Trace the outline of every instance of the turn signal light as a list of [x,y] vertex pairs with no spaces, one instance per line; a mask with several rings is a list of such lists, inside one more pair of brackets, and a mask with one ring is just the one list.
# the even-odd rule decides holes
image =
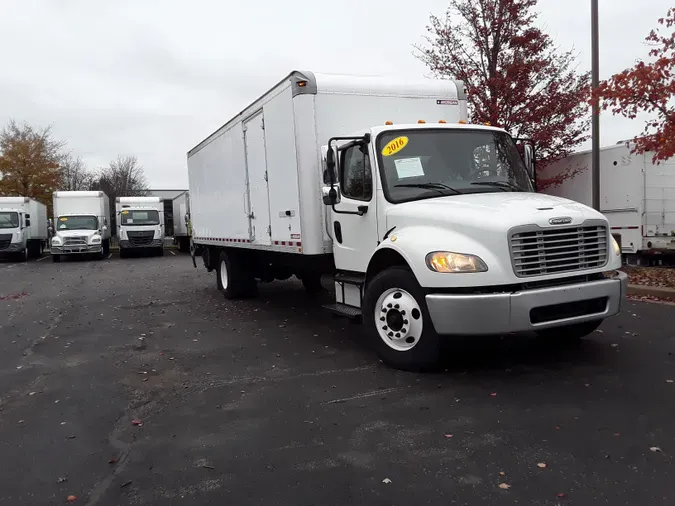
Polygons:
[[467,121],[465,120],[459,120],[458,123],[461,124],[467,124]]
[[418,120],[418,122],[416,123],[420,124],[424,124],[427,122],[424,120]]
[[388,125],[393,125],[393,122],[391,121],[387,121],[386,120],[385,125],[390,126]]
[[439,123],[440,124],[444,124],[448,123],[444,120],[439,120],[438,124]]

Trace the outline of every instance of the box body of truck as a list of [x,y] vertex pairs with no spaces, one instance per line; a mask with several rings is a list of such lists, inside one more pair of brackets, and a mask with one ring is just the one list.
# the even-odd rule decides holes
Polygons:
[[332,253],[332,244],[326,228],[326,214],[320,198],[322,180],[321,147],[334,132],[351,133],[373,123],[383,124],[387,121],[417,122],[421,117],[451,123],[466,119],[467,104],[463,84],[457,81],[407,80],[397,81],[384,78],[294,72],[188,153],[188,163],[193,239],[196,245],[229,245],[302,255],[323,255]]
[[52,259],[56,262],[60,261],[64,256],[91,254],[100,259],[104,258],[109,253],[111,232],[110,227],[110,211],[108,195],[101,191],[58,191],[53,194],[54,217],[53,222],[54,231],[51,243],[51,249]]
[[46,206],[30,197],[0,197],[0,256],[15,256],[23,260],[40,257],[47,243],[48,235],[48,222]]
[[189,152],[188,163],[193,233],[193,260],[199,254],[207,270],[216,272],[217,286],[228,299],[256,295],[257,283],[299,277],[310,294],[322,289],[320,274],[334,274],[335,303],[327,306],[334,313],[363,320],[370,341],[384,363],[406,369],[424,368],[438,361],[441,337],[533,331],[548,337],[579,338],[593,332],[605,318],[619,313],[628,278],[618,271],[621,251],[610,235],[607,218],[592,209],[565,199],[533,193],[533,147],[523,143],[523,159],[514,140],[503,129],[466,123],[466,95],[461,81],[407,80],[294,72]]
[[[631,146],[623,143],[603,148],[600,152],[600,194],[601,212],[608,217],[612,233],[617,239],[625,255],[675,254],[675,160],[670,160],[657,164],[652,162],[653,153],[631,154]],[[585,151],[573,154],[544,168],[540,176],[545,179],[554,178],[572,170],[576,175],[566,179],[558,186],[547,189],[545,193],[570,199],[588,205],[592,205],[592,152]]]
[[174,198],[172,202],[174,235],[174,244],[177,244],[180,252],[188,252],[190,248],[190,205],[189,192],[185,191]]
[[165,231],[164,226],[164,199],[160,197],[117,197],[116,202],[116,214],[119,244],[121,257],[125,257],[131,250],[150,250],[159,255],[163,255]]

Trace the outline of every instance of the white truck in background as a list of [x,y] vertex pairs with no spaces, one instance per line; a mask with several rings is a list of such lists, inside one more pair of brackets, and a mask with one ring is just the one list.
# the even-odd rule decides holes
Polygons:
[[411,80],[318,74],[295,71],[187,153],[194,247],[191,253],[200,252],[205,268],[216,273],[216,284],[226,298],[248,297],[257,294],[257,283],[298,277],[312,294],[321,289],[321,274],[334,274],[335,302],[325,307],[337,314],[363,321],[368,340],[385,364],[404,369],[423,369],[437,363],[444,338],[534,331],[547,338],[578,339],[593,332],[605,318],[618,314],[627,286],[626,274],[617,271],[622,261],[605,216],[588,207],[565,199],[533,193],[534,153],[531,145],[522,142],[523,158],[516,142],[504,129],[468,124],[464,83],[450,80]]
[[121,258],[126,258],[131,251],[151,250],[160,256],[164,254],[164,200],[160,197],[117,197],[116,202],[116,209],[118,236]]
[[[640,263],[644,260],[675,255],[675,160],[671,159],[657,165],[652,162],[653,153],[633,154],[631,145],[624,141],[616,145],[603,148],[600,152],[600,192],[601,212],[607,216],[611,229],[629,263]],[[563,181],[559,186],[548,188],[545,193],[570,199],[588,205],[592,205],[591,151],[584,151],[569,156],[545,167],[540,173],[540,177],[548,179],[557,177],[566,172],[573,171],[576,175]]]
[[48,236],[48,225],[47,210],[45,205],[29,197],[0,197],[0,257],[8,257],[12,256],[26,262],[30,258],[40,258],[47,244]]
[[173,211],[173,230],[174,244],[177,244],[180,252],[186,252],[190,251],[190,211],[189,192],[185,191],[174,198],[172,203]]
[[76,256],[86,254],[95,255],[97,259],[102,259],[109,254],[111,233],[109,229],[110,223],[109,197],[103,191],[58,191],[53,194],[54,219],[53,224],[54,229],[51,244],[51,254],[54,262],[58,262],[65,256]]

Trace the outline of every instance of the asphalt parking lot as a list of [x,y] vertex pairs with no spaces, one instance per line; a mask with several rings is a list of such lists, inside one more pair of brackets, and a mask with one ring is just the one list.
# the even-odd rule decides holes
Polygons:
[[360,327],[323,313],[320,298],[307,296],[297,281],[264,285],[257,300],[230,302],[217,293],[214,275],[193,268],[188,256],[168,253],[162,258],[109,259],[102,261],[0,263],[0,446],[3,463],[0,475],[0,504],[43,505],[73,503],[103,506],[132,504],[335,505],[483,505],[487,504],[672,505],[675,500],[673,457],[675,450],[675,306],[628,301],[623,312],[578,347],[561,347],[523,336],[476,340],[449,347],[446,370],[431,374],[411,374],[388,369],[362,344]]

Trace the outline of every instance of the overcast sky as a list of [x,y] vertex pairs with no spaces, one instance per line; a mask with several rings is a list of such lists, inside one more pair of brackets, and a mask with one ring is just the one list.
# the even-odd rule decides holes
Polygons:
[[[184,0],[3,0],[0,18],[0,125],[12,118],[38,126],[52,124],[55,136],[63,140],[92,167],[102,166],[118,155],[136,155],[146,170],[152,188],[187,188],[186,152],[293,69],[305,69],[320,72],[392,75],[425,75],[426,68],[412,56],[412,44],[421,42],[430,13],[444,14],[448,0],[343,0],[338,3],[315,2]],[[601,78],[631,66],[637,58],[647,56],[643,39],[672,3],[667,0],[601,0]],[[564,49],[574,46],[580,54],[580,69],[590,70],[590,0],[539,0],[540,22]],[[643,124],[606,116],[602,120],[602,145],[612,144],[640,132]]]

